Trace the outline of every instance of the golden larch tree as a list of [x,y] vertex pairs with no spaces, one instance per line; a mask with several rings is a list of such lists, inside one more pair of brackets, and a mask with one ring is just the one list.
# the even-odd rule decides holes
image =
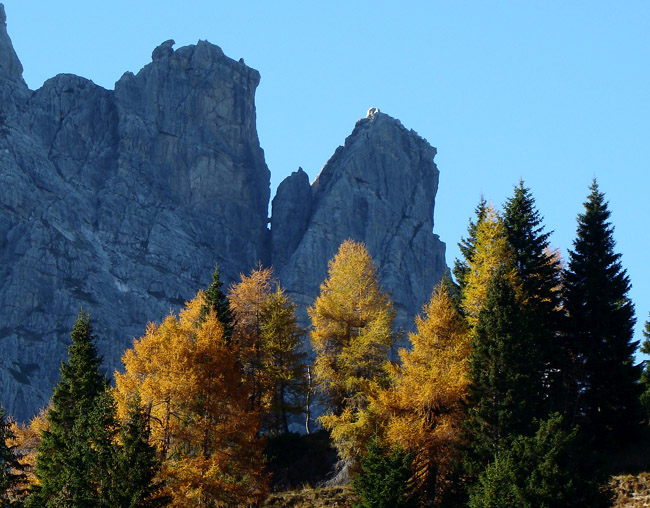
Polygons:
[[289,419],[303,413],[307,387],[305,355],[301,339],[304,331],[299,325],[295,312],[296,306],[290,300],[279,284],[273,293],[268,297],[263,306],[260,333],[262,353],[262,369],[265,391],[263,399],[263,408],[264,412],[263,427],[273,435],[288,431]]
[[296,306],[292,303],[274,278],[272,268],[264,268],[260,266],[247,276],[242,274],[240,282],[232,285],[228,297],[234,321],[233,340],[238,348],[245,379],[252,387],[249,408],[260,411],[263,432],[277,434],[288,431],[289,418],[301,413],[306,389],[304,353],[301,338],[304,332],[299,326],[295,312]]
[[269,403],[265,399],[268,392],[263,369],[263,351],[261,341],[261,333],[263,313],[265,304],[273,291],[274,283],[272,268],[264,268],[260,266],[248,275],[240,274],[241,281],[231,286],[228,295],[228,299],[234,320],[233,339],[237,346],[242,367],[247,381],[252,388],[249,404],[251,410],[258,410]]
[[124,373],[115,372],[115,397],[120,418],[125,418],[131,398],[138,393],[150,416],[151,438],[162,458],[161,478],[173,500],[172,507],[245,505],[259,501],[267,493],[268,481],[263,471],[262,442],[258,437],[259,415],[248,407],[250,386],[243,382],[236,348],[224,338],[224,328],[212,310],[205,316],[203,292],[200,293],[182,309],[178,317],[170,313],[159,326],[151,322],[144,337],[134,341],[134,346],[123,355]]
[[25,488],[34,483],[38,483],[34,473],[38,448],[41,441],[42,432],[49,429],[49,424],[46,418],[48,408],[46,407],[40,410],[39,414],[35,416],[26,424],[18,424],[12,420],[11,425],[11,429],[14,436],[14,440],[10,444],[15,447],[20,457],[19,459],[24,468],[25,476]]
[[436,287],[430,300],[423,308],[424,315],[416,317],[417,333],[408,334],[412,348],[399,350],[401,364],[391,364],[389,368],[391,384],[388,389],[382,390],[372,402],[385,425],[384,432],[386,441],[393,446],[397,446],[413,455],[414,485],[424,499],[434,500],[443,491],[454,460],[458,458],[456,447],[459,443],[464,399],[467,393],[468,378],[467,374],[470,343],[467,325],[457,309],[448,285],[444,281]]
[[369,396],[378,389],[387,385],[388,377],[386,366],[393,339],[392,328],[394,313],[391,301],[379,286],[376,269],[369,253],[362,243],[345,240],[329,264],[328,277],[321,285],[320,294],[308,311],[312,324],[310,338],[315,354],[314,373],[317,385],[329,409],[320,418],[323,427],[331,431],[332,438],[342,459],[354,462],[374,432],[372,415],[368,410]]
[[475,250],[468,264],[468,270],[465,276],[465,285],[462,295],[461,306],[468,322],[472,328],[476,326],[479,313],[486,299],[488,283],[499,268],[506,267],[506,277],[515,284],[517,277],[512,254],[507,239],[507,233],[502,218],[490,203],[487,208],[483,220],[478,223],[476,229],[476,235]]

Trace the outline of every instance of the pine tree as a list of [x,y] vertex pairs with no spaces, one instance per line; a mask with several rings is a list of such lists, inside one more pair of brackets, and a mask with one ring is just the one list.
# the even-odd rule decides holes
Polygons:
[[204,304],[201,309],[201,320],[204,320],[209,311],[215,311],[218,320],[224,325],[224,337],[228,342],[232,336],[234,318],[228,300],[222,290],[222,283],[219,272],[219,266],[215,264],[211,283],[204,293]]
[[149,443],[150,430],[148,414],[142,406],[139,394],[136,392],[127,406],[127,417],[120,429],[121,445],[116,472],[117,479],[116,484],[120,486],[117,493],[115,506],[134,508],[151,508],[164,506],[169,502],[169,498],[161,495],[162,484],[157,478],[160,468],[160,462],[157,457],[155,447]]
[[[645,413],[646,421],[650,421],[650,365],[646,360],[641,376],[640,383],[642,390],[640,401]],[[644,355],[650,355],[650,320],[646,321],[643,333],[644,337],[640,350]]]
[[638,382],[642,367],[634,364],[634,355],[638,342],[633,341],[633,329],[635,322],[633,305],[628,296],[630,285],[629,279],[620,262],[621,255],[615,252],[614,229],[609,220],[611,214],[594,178],[583,214],[578,215],[577,237],[570,252],[568,269],[565,273],[565,304],[568,314],[567,355],[572,361],[567,377],[569,382],[568,418],[574,423],[578,423],[592,442],[592,446],[603,449],[622,445],[634,436],[640,417],[639,397],[640,389]]
[[[505,203],[503,219],[511,252],[522,294],[523,308],[526,315],[527,333],[532,333],[535,341],[534,347],[529,353],[538,364],[537,369],[539,377],[544,386],[544,412],[548,413],[552,408],[560,409],[561,380],[559,375],[562,365],[562,351],[558,339],[558,335],[562,314],[560,310],[560,296],[561,272],[559,258],[551,251],[549,243],[550,232],[544,232],[543,219],[535,207],[535,201],[529,189],[521,182],[515,187],[513,196]],[[545,413],[537,416],[543,418]]]
[[598,472],[589,468],[577,446],[577,428],[569,432],[563,429],[561,416],[557,413],[538,423],[536,433],[532,436],[517,436],[513,441],[512,446],[501,454],[481,473],[478,483],[472,488],[469,503],[469,508],[561,508],[602,507],[609,506],[609,499],[606,492],[601,491],[598,480],[605,480]]
[[308,311],[313,327],[310,333],[311,343],[316,355],[314,371],[318,387],[328,408],[320,420],[324,427],[331,431],[333,440],[341,458],[354,462],[374,431],[367,411],[370,394],[379,387],[386,387],[388,379],[385,364],[393,341],[392,328],[394,313],[390,299],[380,288],[372,259],[364,245],[347,239],[329,264],[328,278],[321,284],[320,294]]
[[94,344],[95,340],[88,315],[81,310],[71,333],[72,344],[68,348],[68,363],[62,362],[60,380],[55,388],[47,414],[49,429],[43,431],[36,462],[35,475],[39,482],[31,491],[28,501],[29,506],[48,507],[70,507],[98,505],[97,487],[93,482],[93,469],[97,462],[97,456],[92,444],[89,423],[96,406],[97,400],[106,391],[107,383],[98,371],[101,361]]
[[353,491],[360,499],[360,503],[352,504],[356,508],[414,508],[418,506],[417,498],[411,493],[408,484],[409,480],[412,475],[411,466],[412,460],[411,456],[398,447],[392,448],[381,444],[376,437],[368,443],[366,453],[360,459],[360,471],[353,477],[352,482]]
[[469,223],[467,231],[468,235],[467,238],[461,238],[458,246],[463,257],[462,261],[456,258],[452,272],[455,279],[461,291],[465,288],[467,276],[470,270],[470,264],[472,261],[475,250],[477,229],[480,223],[485,219],[488,207],[488,205],[484,197],[481,195],[479,202],[475,209],[475,220],[469,219]]
[[470,356],[468,410],[467,418],[464,424],[467,438],[466,463],[469,472],[476,474],[508,448],[516,435],[530,435],[538,402],[539,392],[538,380],[529,355],[533,342],[531,337],[525,333],[524,315],[516,299],[515,289],[505,273],[505,269],[501,268],[493,276],[488,287],[485,303],[480,312],[474,334]]
[[111,391],[107,389],[97,396],[93,410],[87,417],[82,417],[75,425],[76,431],[84,438],[78,441],[87,443],[91,451],[87,453],[87,459],[86,463],[90,481],[97,493],[96,506],[108,507],[121,506],[119,502],[123,487],[116,472],[121,458],[121,449],[117,442],[119,427],[116,416],[116,405]]
[[16,437],[11,428],[11,424],[7,419],[3,408],[0,405],[0,507],[5,508],[17,508],[22,505],[22,501],[25,493],[23,486],[26,477],[24,473],[24,467],[13,443]]

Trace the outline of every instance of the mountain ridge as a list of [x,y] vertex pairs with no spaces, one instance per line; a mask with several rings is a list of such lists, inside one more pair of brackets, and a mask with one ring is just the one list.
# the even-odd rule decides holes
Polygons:
[[81,307],[90,312],[108,373],[119,367],[121,354],[144,330],[148,321],[158,321],[208,284],[215,261],[227,285],[260,263],[273,264],[283,284],[304,312],[326,272],[328,259],[341,241],[349,237],[366,242],[378,265],[382,282],[395,300],[400,324],[407,327],[444,271],[444,244],[431,232],[438,174],[433,159],[435,151],[427,142],[378,109],[361,120],[312,185],[304,172],[297,171],[279,185],[269,220],[270,175],[257,134],[254,95],[260,79],[259,72],[224,55],[219,47],[204,41],[174,50],[170,39],[153,50],[151,61],[135,74],[126,72],[110,91],[84,78],[60,73],[32,92],[22,78],[22,68],[6,30],[4,7],[0,6],[0,223],[0,257],[3,269],[0,292],[0,385],[4,407],[22,421],[47,403],[68,343],[73,320]]

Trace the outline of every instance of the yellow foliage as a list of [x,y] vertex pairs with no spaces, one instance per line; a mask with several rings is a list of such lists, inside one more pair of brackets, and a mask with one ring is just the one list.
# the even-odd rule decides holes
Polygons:
[[180,313],[178,318],[171,313],[160,325],[149,323],[145,336],[134,341],[134,346],[123,355],[124,373],[116,372],[114,393],[120,419],[126,418],[129,400],[137,393],[150,414],[151,438],[163,459],[161,474],[173,499],[173,506],[227,505],[235,497],[238,503],[245,504],[259,500],[267,491],[267,482],[262,469],[262,442],[258,439],[259,415],[247,408],[250,391],[249,386],[243,382],[236,348],[223,339],[224,328],[212,311],[202,320],[201,311],[204,301],[201,291]]
[[468,380],[467,376],[470,342],[467,326],[456,308],[452,297],[446,285],[442,284],[436,287],[431,299],[424,307],[424,317],[416,317],[417,333],[409,335],[412,346],[412,350],[400,349],[401,365],[390,365],[391,388],[380,391],[372,405],[385,423],[385,439],[393,446],[397,445],[414,455],[415,483],[420,490],[432,495],[444,488],[445,480],[456,457],[456,446],[459,441],[460,425],[463,415],[462,404],[467,392]]
[[250,405],[251,409],[257,409],[268,405],[268,391],[264,381],[263,362],[263,354],[260,335],[262,324],[264,305],[272,293],[274,283],[272,267],[264,269],[260,266],[248,276],[241,274],[241,281],[231,286],[228,296],[230,307],[234,320],[233,338],[237,344],[240,358],[247,380],[252,386]]
[[369,395],[387,382],[387,374],[384,368],[393,339],[392,326],[394,315],[392,304],[386,294],[381,291],[372,259],[363,244],[346,239],[329,265],[328,278],[322,283],[320,295],[308,310],[312,322],[311,343],[316,355],[314,369],[317,385],[331,408],[319,419],[324,427],[330,430],[340,455],[347,459],[354,459],[372,434],[372,417],[367,411]]
[[478,223],[476,233],[475,251],[469,263],[469,271],[466,277],[466,286],[463,292],[462,307],[469,325],[473,328],[477,324],[479,313],[486,299],[487,289],[490,280],[499,267],[507,267],[507,277],[516,286],[517,273],[514,265],[513,256],[507,241],[507,233],[502,220],[497,211],[489,204],[484,220]]
[[304,367],[304,355],[301,351],[301,336],[303,332],[298,325],[294,306],[274,279],[272,269],[259,267],[248,276],[242,274],[240,282],[231,286],[228,297],[234,320],[233,339],[237,345],[246,381],[252,386],[249,408],[260,411],[265,432],[272,433],[286,431],[288,427],[288,415],[302,413],[302,396],[305,391]]
[[11,430],[14,435],[14,439],[7,444],[16,447],[16,451],[19,456],[19,462],[25,467],[24,472],[26,476],[24,484],[20,486],[26,488],[31,484],[38,482],[34,474],[36,461],[37,449],[41,440],[41,435],[43,431],[48,429],[49,425],[46,419],[47,408],[42,408],[38,415],[34,416],[27,425],[23,424],[18,424],[14,421],[10,421]]
[[292,303],[281,288],[277,286],[275,292],[268,297],[263,308],[260,335],[262,353],[262,364],[261,369],[263,380],[264,393],[262,397],[265,427],[271,432],[279,433],[288,431],[288,419],[290,415],[302,414],[307,390],[305,355],[301,339],[304,330],[299,327],[295,311],[296,306]]

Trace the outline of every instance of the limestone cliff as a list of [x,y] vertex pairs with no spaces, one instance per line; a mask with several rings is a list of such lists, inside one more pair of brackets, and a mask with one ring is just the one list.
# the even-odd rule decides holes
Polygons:
[[445,271],[445,246],[433,232],[433,213],[439,173],[433,160],[437,150],[414,132],[403,127],[398,121],[372,107],[365,119],[359,120],[343,147],[339,147],[310,188],[305,173],[294,173],[281,184],[273,203],[272,234],[273,256],[282,282],[295,302],[303,308],[311,303],[327,273],[328,260],[335,254],[341,242],[348,238],[365,242],[379,269],[380,282],[393,299],[397,313],[396,322],[399,327],[410,328],[414,314],[418,313]]
[[116,83],[114,91],[106,90],[85,79],[70,75],[58,75],[33,92],[22,81],[22,69],[4,27],[4,9],[0,8],[0,94],[4,100],[0,107],[0,266],[0,390],[4,406],[19,418],[25,418],[47,403],[67,346],[71,326],[81,306],[90,312],[108,372],[118,367],[121,353],[134,336],[141,336],[148,320],[158,320],[209,283],[213,264],[218,261],[225,279],[233,280],[260,260],[268,264],[268,230],[269,174],[256,133],[254,93],[259,81],[258,72],[225,56],[219,48],[206,42],[173,51],[171,40],[154,50],[152,62],[135,75],[127,73]]
[[20,420],[28,418],[48,402],[68,345],[70,329],[81,307],[90,312],[107,373],[120,366],[120,356],[133,338],[142,335],[149,320],[159,320],[208,284],[216,261],[227,284],[259,263],[272,264],[304,315],[326,273],[328,260],[348,236],[366,242],[378,265],[381,281],[396,303],[399,324],[408,327],[444,271],[444,246],[432,232],[438,171],[434,163],[435,148],[391,117],[372,109],[330,159],[313,185],[301,169],[282,182],[273,201],[272,230],[268,230],[269,176],[257,135],[254,94],[260,78],[258,72],[225,56],[218,47],[206,42],[174,50],[170,40],[153,50],[152,61],[136,74],[126,73],[110,91],[74,75],[58,75],[33,92],[22,79],[22,68],[6,30],[4,9],[0,3],[0,270],[0,392],[3,406]]

